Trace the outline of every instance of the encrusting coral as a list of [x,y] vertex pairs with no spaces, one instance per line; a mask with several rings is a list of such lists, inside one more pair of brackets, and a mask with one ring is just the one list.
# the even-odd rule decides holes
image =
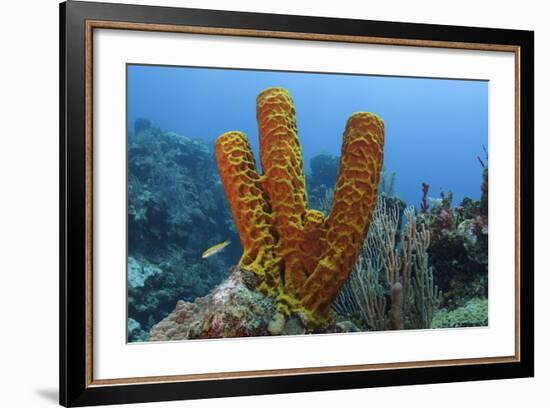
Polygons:
[[308,325],[319,325],[328,317],[330,306],[352,270],[367,233],[376,201],[377,191],[383,159],[384,129],[383,121],[375,114],[364,112],[353,113],[348,120],[344,131],[342,151],[331,211],[326,218],[320,211],[308,209],[301,147],[298,139],[294,104],[288,91],[282,88],[268,88],[259,94],[257,100],[257,119],[259,128],[260,156],[263,175],[259,176],[248,140],[243,133],[235,131],[224,133],[215,142],[215,153],[219,172],[244,251],[239,266],[255,273],[260,282],[258,289],[270,296],[277,296],[277,313],[269,328],[272,334],[280,333],[287,317],[293,313],[300,314]]

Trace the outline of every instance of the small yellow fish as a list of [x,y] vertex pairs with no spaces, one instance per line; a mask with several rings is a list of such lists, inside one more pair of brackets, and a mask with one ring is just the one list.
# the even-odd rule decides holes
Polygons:
[[203,259],[211,256],[221,251],[222,250],[232,242],[228,240],[225,241],[219,244],[217,244],[209,248],[203,252],[202,257]]

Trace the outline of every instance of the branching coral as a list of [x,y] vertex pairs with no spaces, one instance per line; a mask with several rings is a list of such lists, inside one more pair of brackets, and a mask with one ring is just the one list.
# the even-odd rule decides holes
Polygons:
[[441,292],[435,284],[433,276],[433,269],[429,266],[428,257],[428,248],[430,244],[430,232],[423,223],[417,231],[417,222],[414,210],[409,208],[405,213],[408,222],[404,237],[408,244],[408,249],[415,254],[410,258],[411,268],[414,272],[411,278],[409,306],[407,310],[409,317],[411,327],[416,328],[430,328],[434,312],[441,302]]
[[357,307],[364,319],[373,330],[415,328],[431,328],[432,317],[441,300],[441,293],[434,282],[432,269],[429,265],[427,252],[430,242],[430,234],[424,224],[418,226],[414,208],[407,208],[404,212],[407,221],[401,233],[398,227],[401,214],[398,204],[388,205],[388,198],[380,194],[378,198],[369,233],[346,288],[336,304],[336,308],[343,309]]
[[377,264],[377,259],[371,260],[359,255],[354,273],[350,282],[351,294],[354,301],[353,303],[357,305],[363,316],[373,330],[385,330],[387,325],[386,312],[386,306],[387,304],[384,287],[381,285],[379,277],[380,269],[380,264]]
[[271,331],[278,332],[288,314],[300,312],[309,324],[317,325],[327,318],[331,305],[350,273],[367,234],[376,198],[383,158],[384,128],[382,120],[372,113],[360,112],[351,115],[345,127],[340,164],[331,211],[326,218],[320,211],[308,209],[301,147],[298,139],[294,105],[289,93],[283,88],[269,88],[260,93],[257,99],[257,119],[259,128],[260,154],[263,176],[258,175],[253,155],[245,135],[234,131],[225,133],[216,140],[215,152],[220,174],[244,251],[239,265],[254,272],[261,280],[260,289],[269,295],[278,295],[278,315]]

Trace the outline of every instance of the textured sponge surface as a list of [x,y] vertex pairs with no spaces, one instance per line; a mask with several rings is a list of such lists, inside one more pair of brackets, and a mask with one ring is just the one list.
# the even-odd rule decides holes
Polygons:
[[312,325],[319,324],[329,315],[330,307],[350,273],[367,234],[376,200],[377,188],[383,161],[384,123],[377,115],[367,112],[357,112],[350,116],[345,127],[340,164],[331,212],[326,219],[322,213],[308,208],[302,152],[298,137],[294,104],[288,91],[282,88],[268,88],[259,94],[256,101],[260,146],[260,157],[263,173],[260,177],[247,137],[242,132],[233,131],[224,133],[216,140],[215,153],[220,175],[244,251],[240,261],[242,267],[252,271],[261,279],[260,289],[269,295],[276,295],[279,300],[278,308],[281,314],[302,313]]

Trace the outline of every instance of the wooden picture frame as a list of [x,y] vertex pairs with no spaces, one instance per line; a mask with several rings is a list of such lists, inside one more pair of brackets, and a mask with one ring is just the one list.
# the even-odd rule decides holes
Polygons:
[[[60,5],[60,351],[60,403],[65,406],[79,406],[282,393],[526,377],[534,376],[534,43],[534,32],[526,31],[282,15],[68,1]],[[94,31],[100,29],[151,32],[180,33],[220,36],[329,42],[336,44],[374,44],[390,47],[396,46],[514,53],[515,62],[515,299],[515,354],[505,356],[388,363],[296,368],[144,377],[132,376],[116,379],[94,379],[93,292],[93,246],[94,238],[93,207],[94,179],[93,79]]]

